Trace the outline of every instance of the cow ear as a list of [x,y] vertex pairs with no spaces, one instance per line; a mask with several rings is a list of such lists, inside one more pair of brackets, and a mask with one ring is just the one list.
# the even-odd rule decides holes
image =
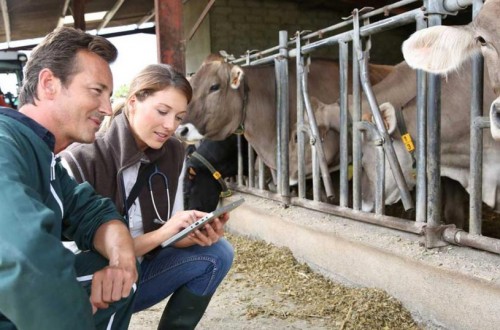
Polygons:
[[469,26],[435,26],[426,29],[420,30],[411,35],[411,37],[404,42],[402,48],[403,55],[409,66],[415,69],[421,69],[432,73],[443,74],[458,68],[464,60],[470,57],[477,49],[473,33]]
[[236,89],[238,89],[243,79],[244,74],[243,70],[238,66],[236,65],[231,68],[230,77],[230,84],[231,88]]
[[389,135],[391,135],[395,131],[397,122],[396,121],[396,115],[394,106],[391,103],[387,102],[382,104],[381,104],[379,108],[384,122],[384,124]]

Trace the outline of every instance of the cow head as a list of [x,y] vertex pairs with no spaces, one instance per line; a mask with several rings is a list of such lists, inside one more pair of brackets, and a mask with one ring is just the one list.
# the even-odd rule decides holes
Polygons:
[[[338,169],[339,163],[340,140],[339,135],[340,130],[339,119],[340,110],[336,104],[325,104],[315,97],[311,97],[311,106],[315,115],[316,122],[319,132],[318,138],[321,140],[325,154],[326,161],[331,171]],[[290,133],[289,150],[289,160],[290,168],[289,179],[290,185],[296,185],[298,181],[298,153],[297,124]],[[304,159],[306,172],[306,176],[310,176],[312,172],[312,157],[311,148],[306,145]],[[306,134],[305,140],[312,144],[315,140]],[[309,127],[307,115],[305,117],[304,124]]]
[[202,139],[222,140],[235,132],[244,119],[244,109],[246,94],[244,79],[244,72],[239,66],[230,64],[219,57],[210,56],[202,65],[195,75],[191,77],[190,81],[193,88],[193,96],[192,100],[188,106],[187,114],[184,118],[183,123],[176,129],[176,136],[181,139],[189,143],[193,143]]
[[[413,162],[411,155],[406,149],[400,138],[397,128],[396,111],[391,103],[387,102],[379,106],[386,130],[391,137],[393,146],[404,176],[410,190],[413,189],[416,183],[414,174],[416,174],[412,166]],[[368,133],[363,134],[362,151],[362,165],[363,171],[362,176],[362,210],[368,212],[373,211],[375,198],[374,191],[377,180],[376,161],[377,163],[377,151],[372,138]],[[399,201],[401,197],[397,184],[392,174],[389,163],[385,159],[385,187],[384,191],[385,197],[385,205],[393,204]],[[365,114],[361,119],[374,123],[371,114]]]
[[402,48],[405,59],[410,66],[416,69],[422,69],[433,73],[442,74],[458,69],[462,62],[478,51],[483,54],[488,70],[489,78],[494,90],[498,97],[492,105],[490,114],[492,135],[496,139],[500,139],[500,129],[498,113],[500,98],[500,0],[487,0],[475,18],[470,24],[463,26],[437,26],[415,32],[409,39],[404,42]]

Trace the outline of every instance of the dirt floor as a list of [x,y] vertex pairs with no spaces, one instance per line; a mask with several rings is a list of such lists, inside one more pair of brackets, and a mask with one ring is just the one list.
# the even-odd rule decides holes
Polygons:
[[[270,244],[233,235],[227,236],[235,248],[235,259],[233,267],[212,300],[197,329],[318,329],[419,329],[409,312],[403,308],[400,302],[380,290],[348,287],[335,283],[318,274],[311,271],[309,267],[296,261],[290,251],[285,248],[278,248]],[[156,329],[165,301],[133,316],[130,329],[137,330]]]

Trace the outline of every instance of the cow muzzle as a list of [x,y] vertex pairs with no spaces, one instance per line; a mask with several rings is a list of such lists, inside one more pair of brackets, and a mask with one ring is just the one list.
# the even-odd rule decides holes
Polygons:
[[499,97],[491,104],[490,111],[490,128],[493,139],[498,140],[500,140],[500,97]]
[[175,136],[179,139],[187,143],[195,143],[203,139],[204,137],[196,128],[195,126],[189,123],[185,124],[179,125],[175,132]]

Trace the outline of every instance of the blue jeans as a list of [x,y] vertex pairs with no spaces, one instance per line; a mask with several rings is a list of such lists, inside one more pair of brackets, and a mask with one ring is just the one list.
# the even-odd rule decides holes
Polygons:
[[209,247],[203,247],[196,245],[186,248],[180,248],[170,247],[162,248],[152,259],[146,258],[141,263],[141,274],[135,300],[134,313],[148,308],[158,303],[168,297],[175,291],[182,286],[186,286],[193,294],[201,296],[212,295],[216,290],[231,267],[234,255],[234,251],[231,245],[227,240],[222,238],[216,243]]

